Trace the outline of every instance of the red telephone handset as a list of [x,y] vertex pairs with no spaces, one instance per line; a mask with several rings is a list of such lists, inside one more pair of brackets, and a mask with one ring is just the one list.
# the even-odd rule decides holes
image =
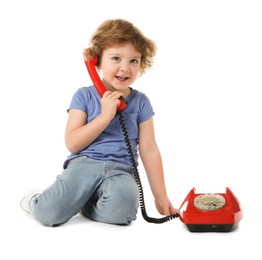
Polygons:
[[[90,60],[85,60],[85,63],[91,79],[96,89],[101,97],[102,97],[105,92],[107,90],[104,85],[99,76],[95,67],[97,63],[98,59],[97,54],[95,57]],[[117,108],[118,111],[122,111],[126,108],[127,104],[127,102],[125,98],[121,96],[119,99],[120,100],[120,104]]]

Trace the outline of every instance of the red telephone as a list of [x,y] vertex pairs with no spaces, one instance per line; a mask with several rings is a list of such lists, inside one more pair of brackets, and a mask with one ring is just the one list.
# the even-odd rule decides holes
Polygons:
[[201,193],[195,194],[195,188],[192,188],[186,197],[181,205],[180,210],[180,219],[187,227],[191,232],[227,232],[232,230],[236,228],[238,224],[243,217],[243,213],[240,204],[238,200],[230,189],[226,186],[226,193]]
[[[106,90],[105,86],[104,85],[99,76],[95,67],[97,63],[98,59],[97,55],[96,55],[90,60],[85,60],[85,63],[90,76],[92,81],[93,81],[94,85],[98,92],[101,97],[102,97]],[[119,100],[120,100],[120,104],[117,108],[118,111],[122,111],[126,108],[127,104],[127,102],[125,98],[124,97],[120,97]]]

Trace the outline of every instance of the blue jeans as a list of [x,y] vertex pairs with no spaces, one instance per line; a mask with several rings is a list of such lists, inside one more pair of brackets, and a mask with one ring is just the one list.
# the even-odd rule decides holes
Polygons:
[[127,225],[136,219],[137,210],[139,205],[139,194],[137,185],[133,176],[131,167],[120,163],[109,161],[103,161],[91,159],[85,156],[81,156],[71,160],[67,168],[56,178],[55,182],[41,193],[33,198],[30,204],[33,216],[44,225],[55,226],[62,224],[66,222],[81,210],[84,216],[93,220],[106,223]]

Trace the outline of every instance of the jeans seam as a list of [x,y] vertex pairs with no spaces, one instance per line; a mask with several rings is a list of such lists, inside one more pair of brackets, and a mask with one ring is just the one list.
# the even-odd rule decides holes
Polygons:
[[109,163],[105,163],[105,165],[103,171],[103,182],[105,186],[105,187],[102,191],[102,196],[101,194],[100,198],[104,198],[104,195],[107,194],[108,188],[108,183],[107,179],[108,173],[110,169],[108,168],[110,168],[108,164]]

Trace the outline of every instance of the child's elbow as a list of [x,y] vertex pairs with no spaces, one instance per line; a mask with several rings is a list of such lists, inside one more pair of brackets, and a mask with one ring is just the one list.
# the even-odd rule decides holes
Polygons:
[[70,142],[70,141],[66,139],[65,144],[66,142],[66,146],[69,152],[73,154],[75,154],[79,152],[80,152],[80,150],[78,146],[73,142]]

